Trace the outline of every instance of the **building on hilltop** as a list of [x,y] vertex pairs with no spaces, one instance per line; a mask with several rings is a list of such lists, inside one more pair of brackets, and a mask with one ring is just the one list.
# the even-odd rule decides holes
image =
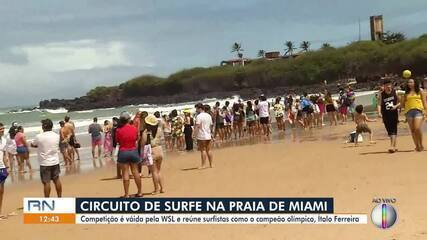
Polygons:
[[279,51],[274,51],[270,52],[266,52],[264,56],[265,59],[270,60],[274,60],[279,59],[281,58],[280,53]]
[[383,20],[383,16],[382,15],[378,15],[376,16],[372,16],[370,17],[371,35],[371,40],[373,41],[382,40],[384,32]]
[[253,60],[245,58],[240,58],[242,59],[238,58],[240,59],[236,59],[226,60],[222,61],[220,65],[223,66],[229,66],[227,65],[236,66],[243,66],[250,63]]

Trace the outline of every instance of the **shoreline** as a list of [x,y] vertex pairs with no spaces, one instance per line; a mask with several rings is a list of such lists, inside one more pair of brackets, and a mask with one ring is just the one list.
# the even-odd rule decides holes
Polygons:
[[[64,108],[71,112],[103,109],[112,107],[117,108],[145,104],[167,105],[172,104],[181,104],[205,101],[205,99],[221,99],[230,98],[237,95],[244,99],[251,99],[256,98],[263,93],[267,98],[281,96],[293,92],[300,95],[305,92],[312,93],[316,93],[320,91],[320,89],[327,89],[333,92],[338,92],[339,87],[337,86],[338,82],[334,82],[327,85],[320,84],[316,84],[300,86],[280,86],[273,88],[267,88],[263,89],[255,88],[244,88],[239,90],[233,91],[210,92],[204,93],[184,93],[168,96],[156,96],[134,97],[123,97],[119,98],[93,101],[89,97],[84,96],[73,99],[53,99],[40,101],[39,106],[40,109],[57,109]],[[354,91],[368,91],[375,88],[379,83],[373,81],[371,82],[366,82],[356,83],[354,86]]]
[[[307,132],[299,128],[291,128],[288,125],[285,133],[277,131],[277,127],[275,123],[275,119],[272,119],[272,139],[268,142],[274,144],[282,141],[288,138],[295,138],[295,141],[334,141],[341,140],[340,143],[346,141],[346,136],[353,131],[354,122],[349,121],[344,125],[340,124],[330,127],[326,115],[325,117],[325,127],[312,129]],[[65,174],[68,175],[77,175],[81,173],[91,172],[111,163],[113,161],[115,163],[117,156],[112,157],[104,157],[104,153],[102,149],[102,155],[94,160],[91,155],[90,136],[87,134],[83,134],[76,137],[83,147],[79,149],[81,160],[74,160],[75,165],[65,168],[61,153],[60,155],[61,177]],[[30,161],[33,169],[32,176],[27,172],[21,175],[17,171],[17,166],[6,181],[6,186],[25,184],[32,181],[39,181],[39,169],[36,151],[36,148],[30,148]],[[246,136],[244,138],[236,140],[229,140],[224,142],[216,141],[213,147],[214,151],[223,149],[249,145],[255,145],[265,143],[261,136],[250,137]],[[198,153],[196,144],[192,152],[180,151],[164,151],[165,157],[171,156],[175,157],[181,155]],[[400,122],[398,127],[400,136],[409,136],[409,132],[406,123]],[[341,131],[343,128],[348,129],[346,134],[343,132],[340,137],[333,134],[336,131]],[[382,123],[380,119],[375,125],[378,129],[378,123],[382,128]],[[379,134],[374,130],[374,140]],[[381,139],[386,137],[385,133],[381,135]],[[331,134],[322,134],[327,130]],[[427,130],[427,125],[425,125],[423,130]],[[400,119],[404,116],[400,114]]]

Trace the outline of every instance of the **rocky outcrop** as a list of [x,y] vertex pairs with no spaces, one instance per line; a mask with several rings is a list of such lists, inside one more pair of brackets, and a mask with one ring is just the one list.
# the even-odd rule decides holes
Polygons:
[[[266,89],[258,89],[252,88],[242,89],[238,91],[201,93],[197,94],[185,93],[175,95],[159,96],[123,97],[107,97],[99,99],[95,99],[85,96],[73,99],[58,99],[44,100],[39,103],[40,109],[52,109],[65,108],[71,111],[79,111],[92,109],[118,107],[129,105],[146,104],[170,104],[186,102],[202,101],[203,99],[212,98],[222,99],[237,95],[244,99],[250,99],[257,98],[260,94],[264,94],[268,97],[283,96],[286,94],[293,92],[297,94],[301,94],[305,92],[310,93],[316,93],[321,92],[325,89],[325,86],[319,84],[317,85],[272,88]],[[371,90],[377,86],[377,82],[367,82],[354,85],[354,88],[360,90]],[[339,86],[336,84],[331,84],[326,87],[329,90],[333,93],[338,92]]]

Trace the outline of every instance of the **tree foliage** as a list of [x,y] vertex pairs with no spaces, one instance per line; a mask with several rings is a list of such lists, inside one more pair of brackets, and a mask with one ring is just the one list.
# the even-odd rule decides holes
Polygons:
[[382,41],[387,44],[392,44],[406,40],[406,36],[403,33],[399,32],[393,32],[387,31],[387,32],[383,34]]
[[308,52],[310,49],[311,43],[307,41],[303,41],[300,45],[300,49],[304,52]]
[[[156,96],[169,95],[186,93],[191,94],[218,91],[232,91],[244,88],[273,88],[279,86],[299,86],[307,84],[315,84],[326,80],[330,82],[349,77],[356,77],[359,81],[375,79],[387,73],[401,74],[403,69],[411,69],[414,75],[427,74],[427,34],[415,39],[405,40],[391,44],[387,44],[381,41],[362,41],[352,43],[344,47],[334,48],[325,44],[318,51],[310,51],[293,59],[280,59],[273,61],[262,59],[255,60],[243,67],[221,66],[202,68],[195,68],[183,70],[175,73],[166,78],[149,75],[140,76],[130,80],[117,87],[98,87],[90,91],[87,95],[93,98],[97,98],[122,94],[121,97]],[[289,49],[295,49],[290,44]]]

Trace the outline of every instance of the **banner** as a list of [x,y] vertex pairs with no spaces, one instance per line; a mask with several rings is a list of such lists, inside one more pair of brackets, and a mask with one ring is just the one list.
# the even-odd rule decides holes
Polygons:
[[130,198],[126,199],[118,198],[24,198],[24,223],[29,224],[367,224],[367,216],[362,214],[334,214],[333,198]]

